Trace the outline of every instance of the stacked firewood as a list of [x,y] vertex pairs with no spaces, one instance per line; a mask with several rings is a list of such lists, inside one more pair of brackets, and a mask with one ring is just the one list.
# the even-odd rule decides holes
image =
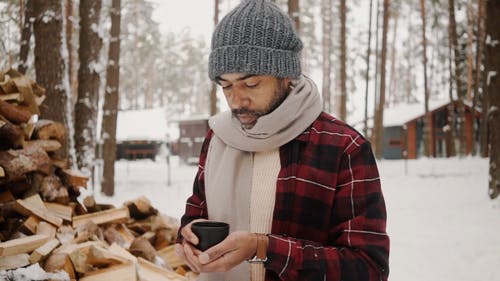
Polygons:
[[67,130],[63,124],[48,120],[37,120],[40,105],[45,98],[45,90],[34,82],[14,70],[0,73],[0,277],[23,267],[38,264],[47,272],[66,272],[70,280],[187,280],[195,277],[176,256],[173,249],[178,226],[175,220],[158,212],[145,196],[125,203],[117,208],[108,204],[97,204],[92,196],[80,199],[81,190],[86,188],[88,177],[77,170],[69,168],[68,159],[61,158],[61,148],[66,142]]

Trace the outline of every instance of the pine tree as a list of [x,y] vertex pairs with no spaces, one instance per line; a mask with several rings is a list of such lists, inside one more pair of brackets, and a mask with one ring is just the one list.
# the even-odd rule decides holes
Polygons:
[[101,1],[82,1],[79,8],[80,20],[80,37],[79,56],[80,66],[78,72],[78,97],[75,106],[75,147],[77,155],[77,164],[79,168],[84,171],[90,172],[92,168],[95,155],[95,147],[97,120],[97,112],[99,92],[99,74],[102,70],[100,65],[99,56],[102,44],[102,40],[98,34],[100,23]]

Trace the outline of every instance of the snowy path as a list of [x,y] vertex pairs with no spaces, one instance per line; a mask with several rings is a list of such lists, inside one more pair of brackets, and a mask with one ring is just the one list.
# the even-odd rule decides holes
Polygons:
[[[401,281],[500,281],[498,269],[500,262],[500,200],[491,201],[487,194],[488,163],[487,159],[466,158],[464,159],[425,159],[408,162],[408,174],[405,175],[404,161],[382,161],[379,165],[388,212],[388,232],[391,237],[390,280]],[[119,161],[116,166],[117,181],[116,194],[113,198],[106,198],[96,193],[97,202],[109,202],[120,205],[125,201],[141,195],[147,196],[156,208],[168,215],[179,218],[184,210],[184,203],[191,190],[196,167],[179,165],[175,159],[172,163],[172,185],[167,187],[167,167],[165,162],[138,161],[134,162]]]

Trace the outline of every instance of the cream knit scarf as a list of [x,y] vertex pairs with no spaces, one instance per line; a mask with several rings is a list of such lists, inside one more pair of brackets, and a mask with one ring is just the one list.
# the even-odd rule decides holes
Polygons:
[[[209,125],[214,132],[209,148],[205,168],[205,190],[209,219],[228,222],[232,231],[241,230],[249,231],[250,211],[250,201],[253,161],[252,153],[275,149],[291,141],[306,130],[322,111],[322,106],[319,94],[315,84],[308,78],[303,76],[296,80],[292,81],[292,90],[282,104],[269,114],[260,117],[254,127],[250,129],[243,129],[237,119],[233,118],[230,111],[223,112],[210,118]],[[228,272],[220,274],[200,274],[200,280],[250,281],[250,267],[245,262]]]

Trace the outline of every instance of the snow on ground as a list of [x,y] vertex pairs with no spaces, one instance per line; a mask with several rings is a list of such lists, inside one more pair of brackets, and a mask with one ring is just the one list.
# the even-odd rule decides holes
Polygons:
[[[390,266],[391,266],[390,280],[401,281],[496,281],[500,280],[498,269],[500,262],[500,200],[490,200],[487,194],[488,176],[488,160],[476,158],[426,159],[408,161],[405,170],[405,161],[380,161],[379,166],[388,214],[388,225],[387,230],[391,238]],[[133,199],[141,195],[147,196],[160,211],[172,217],[180,218],[184,210],[184,202],[191,192],[192,184],[196,171],[196,166],[181,165],[176,157],[171,162],[171,185],[167,186],[168,178],[168,169],[165,161],[121,161],[116,164],[116,182],[115,197],[107,198],[96,192],[96,201],[102,203],[112,203],[118,206],[127,200]]]

